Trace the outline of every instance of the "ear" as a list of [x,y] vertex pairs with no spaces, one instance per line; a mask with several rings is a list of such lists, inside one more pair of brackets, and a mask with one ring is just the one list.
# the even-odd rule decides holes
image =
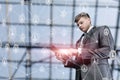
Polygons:
[[91,19],[89,18],[88,19],[88,20],[91,24]]
[[91,22],[90,18],[87,18],[89,22],[90,20]]

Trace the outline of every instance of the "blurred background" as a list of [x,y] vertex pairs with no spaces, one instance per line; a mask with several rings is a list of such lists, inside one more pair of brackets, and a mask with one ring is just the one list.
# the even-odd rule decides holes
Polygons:
[[62,63],[55,58],[54,54],[55,53],[50,50],[50,44],[53,44],[57,46],[64,47],[74,47],[75,44],[77,40],[78,40],[82,33],[77,27],[75,23],[74,22],[74,17],[81,12],[87,12],[90,14],[92,21],[92,25],[94,26],[98,26],[107,25],[110,29],[115,42],[115,48],[117,57],[113,58],[110,59],[109,62],[111,66],[114,79],[115,80],[120,80],[120,26],[120,0],[0,0],[0,80],[75,80],[75,69],[65,68]]

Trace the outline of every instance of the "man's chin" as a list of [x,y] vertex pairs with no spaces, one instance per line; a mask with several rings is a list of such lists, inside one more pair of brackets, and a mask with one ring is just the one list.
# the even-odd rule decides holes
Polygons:
[[84,32],[88,32],[87,31],[83,29],[82,31]]

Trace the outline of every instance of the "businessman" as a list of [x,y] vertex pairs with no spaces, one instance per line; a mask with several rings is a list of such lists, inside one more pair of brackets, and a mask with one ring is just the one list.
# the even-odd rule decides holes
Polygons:
[[80,30],[84,32],[83,33],[79,40],[76,43],[76,48],[79,50],[76,53],[71,51],[71,53],[75,53],[75,55],[60,55],[58,51],[58,53],[56,53],[56,58],[62,61],[65,67],[75,68],[76,70],[76,79],[74,80],[113,80],[111,73],[110,68],[108,61],[109,57],[109,53],[114,49],[114,43],[113,38],[110,31],[109,27],[105,26],[92,26],[91,21],[91,19],[88,13],[82,12],[75,17],[75,22]]

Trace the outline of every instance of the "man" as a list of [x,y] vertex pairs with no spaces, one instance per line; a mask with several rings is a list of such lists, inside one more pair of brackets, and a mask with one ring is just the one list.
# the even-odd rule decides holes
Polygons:
[[[65,67],[75,68],[76,70],[76,80],[112,80],[112,78],[109,64],[108,63],[109,54],[114,48],[114,42],[110,31],[108,27],[106,26],[94,27],[91,25],[91,21],[90,17],[88,13],[83,12],[79,14],[75,17],[75,22],[80,30],[84,32],[84,33],[77,42],[76,44],[77,50],[78,48],[78,53],[76,53],[76,54],[71,56],[65,55],[59,56],[59,54],[56,55],[57,59],[61,60],[64,63]],[[74,59],[73,60],[73,56],[76,58]]]

